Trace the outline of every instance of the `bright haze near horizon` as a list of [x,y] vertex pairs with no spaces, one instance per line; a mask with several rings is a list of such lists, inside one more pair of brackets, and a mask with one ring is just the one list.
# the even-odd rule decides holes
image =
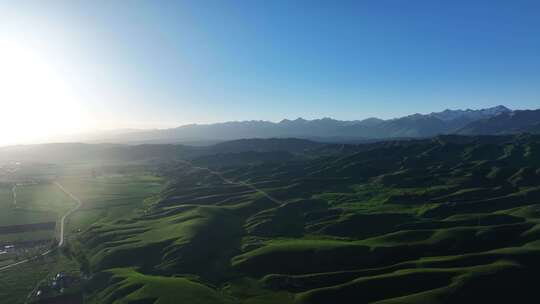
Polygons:
[[538,108],[540,98],[540,1],[531,1],[199,1],[1,1],[0,6],[0,145],[51,141],[64,135],[107,129],[130,128],[165,128],[191,123],[206,123],[235,120],[278,120],[297,117],[312,118],[360,119],[370,117],[390,118],[419,112],[424,113],[446,109],[482,108],[502,104],[514,109]]

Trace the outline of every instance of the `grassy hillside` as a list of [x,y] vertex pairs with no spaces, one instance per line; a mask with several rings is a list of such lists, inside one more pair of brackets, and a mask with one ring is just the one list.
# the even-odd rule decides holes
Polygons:
[[79,241],[88,259],[89,270],[93,278],[88,285],[87,299],[92,303],[177,303],[178,299],[193,303],[413,303],[525,302],[535,296],[534,279],[539,270],[540,238],[540,137],[530,136],[473,138],[446,136],[428,140],[392,142],[346,147],[343,153],[329,154],[322,150],[321,157],[283,162],[259,163],[234,161],[223,167],[213,159],[205,164],[203,158],[195,165],[184,161],[163,169],[170,182],[143,210],[118,219],[111,218],[88,225],[80,235]]

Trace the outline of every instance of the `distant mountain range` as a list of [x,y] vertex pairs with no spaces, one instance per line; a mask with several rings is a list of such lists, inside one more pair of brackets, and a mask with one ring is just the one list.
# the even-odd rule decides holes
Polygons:
[[518,110],[509,112],[505,112],[498,115],[472,122],[459,130],[456,133],[466,135],[488,135],[511,134],[528,132],[531,133],[536,133],[540,132],[540,109],[536,110]]
[[376,139],[403,138],[422,138],[445,134],[463,134],[467,135],[484,134],[508,134],[522,132],[538,132],[540,128],[540,110],[513,111],[505,106],[500,105],[495,107],[476,110],[469,109],[463,110],[447,110],[425,114],[415,114],[398,118],[385,120],[377,118],[370,118],[362,120],[344,121],[327,118],[308,120],[301,118],[293,120],[285,119],[277,123],[266,121],[238,121],[209,124],[192,124],[170,129],[133,131],[128,131],[110,136],[101,138],[101,142],[130,143],[187,143],[193,145],[198,142],[208,144],[222,141],[246,138],[301,138],[327,142],[368,141]]

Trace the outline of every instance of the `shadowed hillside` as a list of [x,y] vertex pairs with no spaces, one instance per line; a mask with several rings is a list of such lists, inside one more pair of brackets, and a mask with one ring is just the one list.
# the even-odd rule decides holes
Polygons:
[[[341,147],[344,153],[291,161],[264,161],[265,154],[259,162],[236,160],[225,166],[214,158],[200,159],[196,163],[180,162],[166,168],[163,173],[171,182],[145,211],[127,220],[91,225],[78,240],[85,250],[93,278],[88,285],[89,299],[96,303],[173,303],[176,296],[199,303],[459,303],[474,301],[496,303],[512,301],[525,302],[535,296],[533,279],[540,269],[538,258],[540,254],[540,136],[475,137],[443,136],[427,140],[403,141]],[[228,154],[219,154],[225,163]],[[164,281],[163,287],[154,283]]]

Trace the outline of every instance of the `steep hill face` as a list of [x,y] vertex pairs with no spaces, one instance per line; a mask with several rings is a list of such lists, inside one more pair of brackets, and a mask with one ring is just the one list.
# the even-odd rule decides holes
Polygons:
[[[466,137],[454,135],[421,140],[397,141],[354,146],[335,145],[330,148],[345,153],[298,161],[242,162],[233,157],[230,167],[222,167],[214,158],[200,159],[198,164],[183,163],[168,167],[163,173],[171,181],[159,197],[131,219],[110,223],[96,223],[81,234],[79,240],[85,251],[93,277],[88,289],[96,303],[163,302],[175,298],[204,300],[199,303],[414,303],[527,302],[536,296],[535,278],[540,270],[540,137],[532,135]],[[177,286],[160,292],[152,282],[170,281]],[[250,157],[268,157],[265,152],[254,152]]]
[[457,132],[458,134],[471,135],[487,135],[508,134],[512,134],[526,132],[538,132],[540,123],[540,110],[518,110],[511,112],[505,113],[486,119],[476,121],[469,124]]

